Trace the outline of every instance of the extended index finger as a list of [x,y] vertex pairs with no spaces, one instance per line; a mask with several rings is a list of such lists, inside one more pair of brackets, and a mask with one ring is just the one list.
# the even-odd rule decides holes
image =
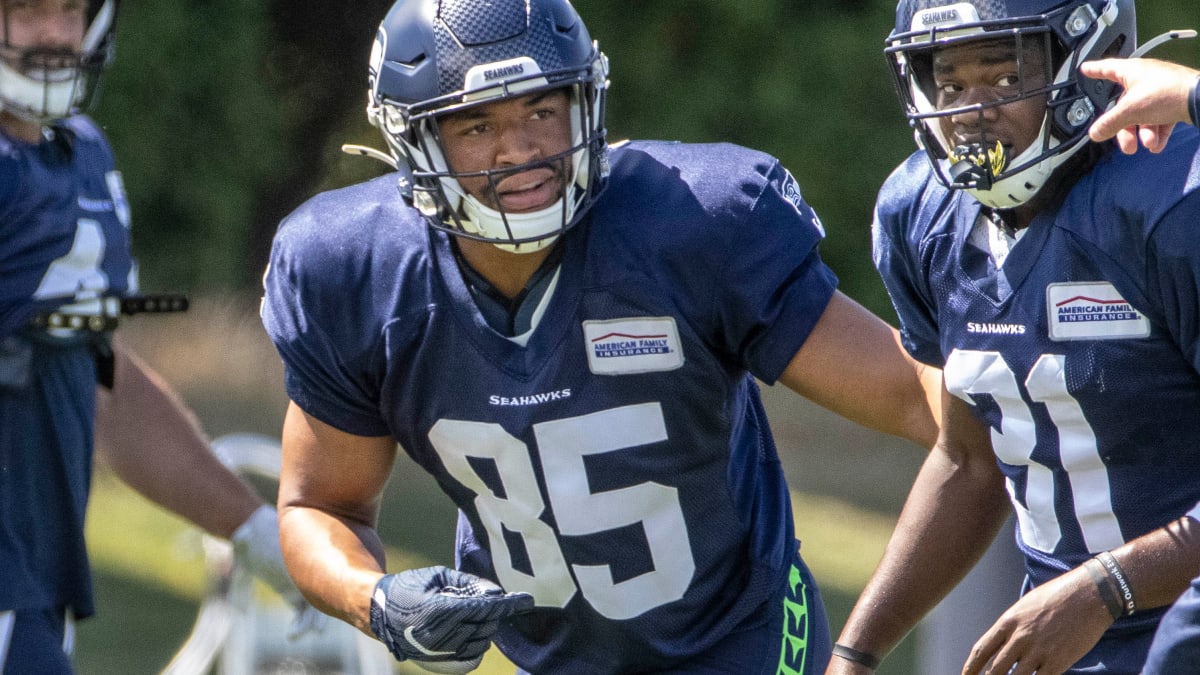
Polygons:
[[1118,59],[1100,59],[1081,63],[1079,69],[1081,74],[1092,79],[1103,79],[1124,85],[1127,68],[1126,60]]

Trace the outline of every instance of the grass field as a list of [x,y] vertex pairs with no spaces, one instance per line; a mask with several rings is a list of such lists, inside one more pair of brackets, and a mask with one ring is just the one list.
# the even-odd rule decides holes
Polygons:
[[[913,446],[849,425],[778,387],[764,388],[764,396],[793,491],[798,533],[806,559],[821,585],[835,636],[883,549],[900,504],[921,458]],[[187,637],[206,584],[200,534],[181,520],[135,495],[100,467],[87,523],[95,568],[99,615],[78,626],[77,664],[81,675],[130,675],[159,672]],[[286,401],[281,391],[279,362],[263,335],[251,300],[200,298],[185,316],[136,319],[121,329],[126,339],[181,391],[213,437],[227,433],[254,432],[276,436]],[[390,566],[450,562],[454,513],[431,481],[404,459],[390,483],[380,532],[391,547]],[[879,671],[880,675],[907,675],[914,672],[911,638],[893,653]],[[479,673],[512,673],[503,658],[490,653]],[[422,515],[416,519],[388,518],[388,513]]]

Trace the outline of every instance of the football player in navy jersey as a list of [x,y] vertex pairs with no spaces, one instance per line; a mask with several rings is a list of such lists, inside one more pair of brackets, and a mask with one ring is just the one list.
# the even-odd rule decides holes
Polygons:
[[1103,141],[1115,136],[1122,151],[1129,155],[1136,152],[1139,142],[1152,152],[1160,152],[1166,145],[1173,129],[1179,123],[1200,124],[1200,71],[1183,65],[1147,58],[1105,59],[1085,62],[1079,70],[1086,77],[1110,80],[1120,85],[1124,91],[1115,106],[1097,119],[1090,128],[1089,134],[1093,141]]
[[117,0],[2,0],[0,6],[3,43],[0,50],[0,673],[69,673],[72,621],[93,614],[92,584],[84,539],[84,524],[95,445],[104,451],[115,471],[135,489],[214,534],[232,538],[251,570],[295,596],[282,561],[274,510],[217,460],[193,417],[163,381],[132,354],[109,342],[123,300],[136,300],[137,269],[131,256],[129,211],[110,149],[97,124],[75,110],[110,57]]
[[[788,492],[754,379],[780,383],[858,422],[931,446],[937,430],[920,378],[941,376],[907,358],[893,329],[836,290],[836,279],[817,254],[824,229],[789,172],[773,157],[737,146],[647,142],[607,143],[605,128],[607,62],[568,0],[402,0],[391,7],[377,34],[369,69],[369,118],[383,133],[389,153],[359,148],[394,165],[397,172],[314,197],[280,224],[265,281],[264,324],[285,361],[288,396],[279,507],[284,553],[298,586],[315,605],[381,639],[396,656],[445,673],[475,668],[492,642],[525,673],[820,673],[829,659],[829,631],[817,587],[797,551]],[[460,510],[455,566],[388,572],[376,520],[420,515],[378,511],[398,445],[437,481]]]
[[875,259],[901,320],[903,343],[918,360],[944,369],[942,435],[919,474],[887,551],[835,644],[830,673],[871,673],[881,657],[970,569],[1011,509],[1017,517],[1016,542],[1025,559],[1026,584],[1012,606],[979,638],[962,669],[962,673],[1139,673],[1163,610],[1186,588],[1200,561],[1200,414],[1200,314],[1197,310],[1200,255],[1194,228],[1200,220],[1199,139],[1194,127],[1175,127],[1169,148],[1129,155],[1089,140],[1088,128],[1118,97],[1113,83],[1079,76],[1082,60],[1138,54],[1133,0],[902,0],[886,46],[903,104],[922,149],[897,168],[879,192],[874,229]]

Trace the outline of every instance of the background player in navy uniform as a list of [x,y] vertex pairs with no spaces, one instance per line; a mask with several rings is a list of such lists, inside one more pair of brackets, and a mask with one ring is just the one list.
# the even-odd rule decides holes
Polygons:
[[[754,380],[778,381],[852,419],[929,445],[936,433],[915,363],[900,349],[896,332],[836,290],[836,279],[816,253],[824,230],[792,177],[773,157],[736,146],[647,142],[607,145],[604,124],[607,63],[567,0],[401,0],[383,20],[371,58],[369,118],[383,131],[391,161],[410,169],[317,196],[284,220],[277,234],[266,282],[263,321],[284,360],[291,404],[285,422],[279,517],[285,555],[297,584],[315,605],[382,639],[397,657],[460,673],[477,665],[491,640],[524,671],[540,673],[820,673],[829,657],[828,626],[815,585],[798,554],[787,489]],[[434,477],[460,509],[456,571],[441,567],[388,574],[374,523],[398,445]]]
[[[128,207],[110,149],[95,122],[72,111],[110,58],[117,0],[6,0],[0,4],[3,32],[0,68],[0,571],[0,673],[70,673],[69,646],[72,620],[93,614],[92,588],[83,530],[95,441],[118,474],[139,491],[216,535],[232,538],[252,570],[295,596],[279,552],[275,512],[214,457],[193,417],[159,377],[118,345],[109,352],[110,324],[118,298],[136,293],[137,269],[130,253]],[[68,321],[71,315],[95,323],[98,330],[51,328],[45,324],[49,315]],[[98,391],[98,377],[112,382]]]
[[877,197],[875,259],[901,319],[904,344],[919,361],[945,368],[942,436],[920,472],[885,555],[841,634],[829,673],[867,672],[974,563],[1012,505],[1027,575],[1024,593],[975,644],[963,673],[1138,673],[1163,609],[1181,593],[1200,562],[1196,504],[1200,497],[1200,314],[1196,310],[1200,255],[1194,228],[1200,217],[1196,130],[1180,127],[1164,152],[1127,155],[1088,141],[1088,127],[1117,95],[1111,83],[1080,78],[1077,65],[1088,58],[1129,56],[1137,46],[1133,0],[946,1],[902,0],[887,48],[905,107],[922,147],[890,176]]

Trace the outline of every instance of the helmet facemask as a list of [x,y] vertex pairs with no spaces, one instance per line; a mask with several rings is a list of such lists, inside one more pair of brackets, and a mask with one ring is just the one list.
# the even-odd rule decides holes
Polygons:
[[[1069,2],[1045,14],[1002,19],[981,20],[974,4],[960,3],[914,13],[910,31],[892,33],[886,49],[899,94],[920,147],[926,151],[939,181],[951,188],[967,190],[983,204],[996,208],[1013,208],[1030,201],[1049,180],[1053,172],[1087,143],[1087,128],[1113,97],[1112,88],[1103,85],[1086,87],[1076,70],[1082,60],[1095,57],[1126,36],[1111,28],[1116,21],[1120,2],[1112,1],[1101,15],[1087,2]],[[987,45],[1012,54],[1017,64],[1017,81],[1001,88],[989,100],[943,103],[939,98],[933,70],[936,55],[957,47]],[[988,126],[987,117],[998,107],[1024,103],[1044,109],[1037,135],[1022,147],[1014,147]],[[977,116],[971,141],[961,145],[948,138],[943,125],[952,117]]]
[[41,125],[73,114],[76,110],[87,107],[94,99],[99,77],[112,58],[114,24],[118,0],[95,0],[90,4],[86,19],[87,25],[79,51],[33,47],[14,43],[10,16],[5,10],[2,18],[3,42],[0,46],[0,108],[28,122]]
[[[407,106],[373,95],[367,116],[382,131],[392,157],[411,171],[413,204],[431,220],[432,226],[458,236],[487,241],[507,251],[522,253],[537,251],[551,245],[560,234],[578,221],[602,188],[608,172],[607,148],[603,123],[608,61],[597,49],[586,69],[566,69],[543,73],[533,60],[525,57],[470,68],[463,89],[444,96]],[[438,122],[439,118],[480,105],[549,92],[564,88],[570,100],[571,143],[565,151],[524,164],[475,172],[457,172],[448,165]],[[465,190],[459,180],[484,178],[493,194],[499,182],[510,175],[543,167],[550,167],[563,183],[563,193],[556,203],[538,211],[513,213],[487,206]],[[500,72],[514,73],[511,77],[496,78]]]

